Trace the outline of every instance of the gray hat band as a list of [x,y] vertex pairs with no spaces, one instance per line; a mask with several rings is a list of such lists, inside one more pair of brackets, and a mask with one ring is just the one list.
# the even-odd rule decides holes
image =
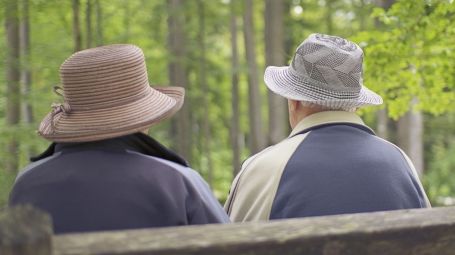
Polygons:
[[313,80],[306,77],[302,77],[295,75],[291,67],[289,70],[289,74],[286,78],[292,83],[296,85],[291,89],[297,92],[302,89],[303,86],[298,86],[298,84],[305,84],[304,89],[310,92],[314,99],[321,99],[329,97],[339,99],[347,98],[352,99],[359,97],[360,90],[356,91],[337,91],[337,92],[323,88],[325,84],[321,84],[321,86],[314,86],[313,84],[318,81]]

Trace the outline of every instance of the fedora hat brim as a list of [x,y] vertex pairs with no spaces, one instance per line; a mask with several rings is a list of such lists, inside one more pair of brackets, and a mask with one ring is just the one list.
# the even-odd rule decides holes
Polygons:
[[139,132],[175,114],[183,106],[185,90],[181,87],[150,87],[149,93],[143,97],[135,101],[121,105],[96,109],[76,110],[68,112],[63,111],[56,114],[51,111],[42,121],[38,131],[41,136],[49,140],[56,142],[87,142],[112,138]]
[[355,108],[370,105],[379,105],[383,103],[382,97],[370,90],[362,84],[361,88],[358,94],[354,95],[346,93],[324,90],[319,87],[313,86],[310,81],[307,80],[303,77],[296,76],[288,66],[280,67],[270,66],[265,69],[264,79],[266,86],[275,93],[289,99],[300,101],[304,101],[323,106],[334,108]]

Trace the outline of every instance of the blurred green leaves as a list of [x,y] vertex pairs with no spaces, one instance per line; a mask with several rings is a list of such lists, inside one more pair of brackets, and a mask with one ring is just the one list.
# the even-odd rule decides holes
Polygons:
[[383,96],[391,117],[397,118],[405,113],[409,108],[410,102],[413,97],[417,97],[420,102],[416,105],[417,109],[437,115],[446,112],[453,111],[453,105],[455,101],[455,50],[455,4],[445,0],[433,1],[413,1],[399,0],[387,12],[380,8],[374,9],[372,16],[380,22],[378,29],[359,33],[353,39],[364,46],[365,58],[365,84]]
[[[383,96],[390,115],[396,118],[409,110],[411,99],[419,98],[416,108],[427,112],[428,126],[425,127],[427,172],[423,179],[433,201],[442,196],[455,196],[454,170],[455,141],[447,142],[449,135],[455,133],[448,125],[455,126],[448,118],[454,115],[455,91],[455,4],[450,0],[429,0],[423,1],[399,0],[387,11],[374,6],[373,1],[361,0],[344,1],[340,0],[331,0],[333,12],[329,12],[325,5],[328,1],[306,0],[286,0],[287,12],[285,19],[285,53],[287,61],[291,59],[295,48],[310,34],[317,32],[326,33],[328,28],[327,21],[328,14],[333,14],[333,34],[349,38],[359,44],[365,51],[365,85]],[[202,91],[198,80],[198,58],[200,54],[200,46],[197,35],[198,22],[196,1],[185,1],[185,31],[188,37],[188,56],[185,60],[189,76],[189,85],[185,107],[191,107],[193,143],[191,163],[204,177],[208,175],[208,160],[201,145],[202,138],[198,122],[204,118],[204,108],[208,106],[212,137],[210,147],[213,160],[214,192],[221,201],[226,197],[232,177],[231,152],[229,141],[229,121],[231,110],[229,8],[225,1],[205,0],[207,79],[208,91]],[[8,128],[0,120],[0,148],[5,148],[5,138],[14,136],[20,139],[19,155],[21,168],[27,164],[30,150],[43,151],[49,143],[37,136],[35,131],[40,121],[50,109],[51,103],[62,100],[52,93],[52,86],[59,84],[59,66],[72,52],[73,47],[71,26],[72,18],[70,1],[52,0],[30,0],[31,36],[31,66],[33,74],[32,92],[27,100],[32,103],[35,114],[35,123]],[[172,57],[167,50],[167,9],[165,1],[149,1],[101,0],[103,15],[103,43],[132,43],[142,47],[146,58],[149,80],[152,85],[168,85],[168,62]],[[242,142],[247,142],[248,134],[246,64],[242,60],[238,68],[240,75],[240,101]],[[264,61],[263,18],[264,1],[255,0],[255,17],[258,60],[262,68]],[[150,134],[166,145],[171,145],[172,128],[168,121],[153,127]],[[5,203],[14,175],[0,171],[0,206]],[[5,32],[3,24],[0,28],[0,59],[5,57]],[[5,86],[0,86],[0,118],[4,120],[5,96]],[[362,110],[367,121],[374,123],[374,112],[377,108],[372,107]],[[209,94],[209,105],[200,104],[201,93]],[[0,83],[5,84],[3,60],[0,64]],[[242,160],[249,156],[248,149],[244,148],[241,155]],[[239,23],[239,45],[241,46],[242,27]],[[263,97],[263,112],[267,111],[267,100]],[[1,149],[0,155],[1,160],[9,156]],[[242,11],[239,3],[237,13],[240,22]],[[266,96],[266,87],[261,86],[261,95]],[[244,49],[240,47],[240,57],[244,59]],[[4,19],[4,13],[0,11],[0,18]],[[444,114],[438,118],[430,116]],[[86,28],[82,25],[84,37]],[[83,7],[80,16],[84,17]]]

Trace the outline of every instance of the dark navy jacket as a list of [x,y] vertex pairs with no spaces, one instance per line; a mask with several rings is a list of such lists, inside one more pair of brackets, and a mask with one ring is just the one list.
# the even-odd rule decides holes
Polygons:
[[355,113],[338,111],[329,111],[313,114],[303,119],[294,129],[289,138],[256,154],[244,163],[241,171],[234,181],[225,208],[233,221],[252,221],[352,213],[367,212],[426,207],[430,205],[412,163],[403,151],[394,145],[376,136]]
[[209,188],[197,172],[189,168],[184,160],[151,138],[143,134],[137,133],[132,135],[106,140],[86,143],[62,144],[53,144],[44,154],[40,156],[19,175],[10,196],[10,205],[31,204],[49,213],[52,217],[55,233],[79,232],[141,228],[228,222],[227,215],[214,197]]

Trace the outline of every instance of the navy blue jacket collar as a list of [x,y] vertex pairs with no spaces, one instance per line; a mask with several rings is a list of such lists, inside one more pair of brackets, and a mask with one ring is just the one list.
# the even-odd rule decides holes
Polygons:
[[35,157],[31,158],[32,163],[50,156],[57,152],[62,152],[62,153],[74,151],[94,150],[117,151],[126,151],[128,150],[138,152],[143,154],[168,160],[184,166],[188,166],[186,160],[167,148],[151,137],[142,133],[135,133],[130,135],[104,140],[80,143],[53,143],[41,154]]

